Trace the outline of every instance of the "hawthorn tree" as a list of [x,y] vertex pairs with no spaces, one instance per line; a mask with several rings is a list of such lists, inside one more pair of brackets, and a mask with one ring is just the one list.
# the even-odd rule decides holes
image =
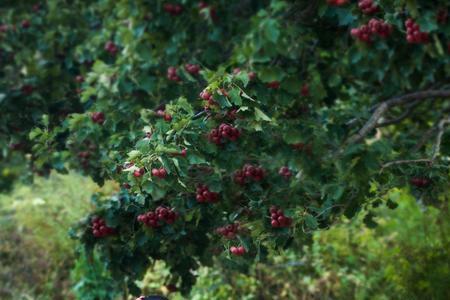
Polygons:
[[173,272],[167,283],[186,293],[195,281],[192,269],[215,262],[227,267],[243,270],[252,262],[264,260],[268,253],[290,247],[301,247],[313,230],[326,229],[343,215],[350,218],[359,212],[366,214],[366,225],[376,225],[371,207],[381,205],[396,206],[384,196],[393,187],[409,185],[422,201],[434,202],[448,191],[448,162],[450,151],[446,130],[449,123],[450,27],[448,20],[448,1],[404,0],[316,1],[258,0],[173,1],[50,0],[32,5],[27,0],[1,3],[0,32],[0,106],[1,188],[6,191],[15,179],[47,174],[52,169],[62,172],[75,168],[102,184],[104,180],[114,180],[122,186],[117,195],[93,195],[98,208],[74,229],[73,235],[88,248],[98,250],[116,279],[127,284],[133,294],[140,294],[133,282],[142,276],[152,260],[164,260]]

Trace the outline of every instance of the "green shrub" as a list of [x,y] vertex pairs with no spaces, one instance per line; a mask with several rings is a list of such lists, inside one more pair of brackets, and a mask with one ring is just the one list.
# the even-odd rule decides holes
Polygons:
[[102,190],[90,179],[72,173],[68,175],[52,174],[49,179],[39,178],[31,185],[20,185],[15,187],[11,194],[0,196],[0,299],[67,299],[72,297],[70,290],[72,284],[69,279],[69,273],[74,264],[76,243],[68,237],[69,228],[93,208],[90,202],[91,194],[98,191],[112,192],[115,187],[109,183]]

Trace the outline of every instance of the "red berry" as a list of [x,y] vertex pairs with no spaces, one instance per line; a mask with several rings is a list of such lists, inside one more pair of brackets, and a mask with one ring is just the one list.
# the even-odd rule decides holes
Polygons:
[[76,75],[75,81],[78,83],[83,83],[84,81],[84,77],[80,75],[78,75],[77,77]]
[[152,176],[159,177],[160,177],[160,173],[159,169],[153,168],[151,172]]
[[30,27],[31,26],[31,22],[28,20],[23,20],[21,23],[22,28],[26,29]]
[[164,113],[164,120],[168,122],[170,122],[172,120],[172,116],[171,115],[166,113],[165,115]]
[[306,97],[309,96],[309,85],[307,84],[303,84],[302,88],[301,86],[301,91],[300,91],[302,96]]
[[95,112],[91,114],[91,119],[94,123],[102,125],[105,121],[105,116],[103,112]]
[[274,81],[267,83],[266,86],[271,89],[279,89],[280,85],[280,82],[278,81]]

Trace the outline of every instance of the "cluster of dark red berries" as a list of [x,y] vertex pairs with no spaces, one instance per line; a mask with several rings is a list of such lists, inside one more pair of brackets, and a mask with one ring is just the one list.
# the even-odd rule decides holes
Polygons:
[[446,24],[448,20],[448,9],[446,8],[442,8],[438,10],[436,17],[438,23],[441,24]]
[[405,22],[407,33],[406,40],[407,38],[408,43],[415,44],[421,44],[428,43],[429,41],[429,34],[425,32],[421,32],[419,24],[416,23],[413,19],[409,18]]
[[92,233],[94,236],[95,237],[99,238],[114,234],[114,229],[107,226],[104,220],[105,219],[103,219],[99,217],[94,217],[91,224],[92,226]]
[[75,81],[80,84],[84,82],[84,77],[80,75],[78,75],[75,77]]
[[301,95],[305,97],[309,96],[310,92],[309,89],[309,85],[307,84],[303,84],[300,90]]
[[164,120],[168,122],[172,121],[172,116],[164,111],[165,110],[157,110],[156,114],[160,117],[164,119]]
[[257,182],[262,180],[265,176],[265,172],[263,168],[259,166],[255,166],[250,164],[245,164],[241,170],[237,170],[234,174],[234,179],[235,183],[242,185],[246,183],[249,179]]
[[300,143],[296,143],[291,145],[293,149],[300,151],[302,151],[308,154],[312,154],[312,148],[311,144]]
[[21,23],[21,27],[24,29],[28,29],[31,25],[31,22],[28,20],[23,20]]
[[379,7],[372,1],[374,0],[359,0],[358,5],[359,8],[361,9],[363,13],[368,15],[376,13],[379,11]]
[[178,75],[177,72],[177,68],[172,66],[167,69],[167,78],[172,81],[178,82],[182,80],[181,79]]
[[197,202],[202,203],[214,203],[218,202],[219,198],[219,194],[217,192],[213,192],[209,190],[209,188],[205,185],[201,184],[197,186],[196,193],[196,198]]
[[327,3],[332,6],[342,6],[348,3],[348,0],[327,0]]
[[280,82],[278,81],[271,81],[273,82],[269,82],[266,84],[267,88],[272,89],[279,89],[280,87]]
[[178,4],[166,3],[163,7],[164,11],[168,13],[173,16],[177,16],[181,14],[183,12],[183,8],[182,6]]
[[6,24],[0,24],[0,33],[4,33],[8,32],[9,26]]
[[227,239],[234,239],[238,233],[240,229],[240,224],[236,222],[235,223],[220,227],[216,229],[216,233],[220,235],[221,235]]
[[112,55],[113,55],[117,54],[118,50],[119,50],[116,44],[112,41],[107,41],[105,44],[104,48],[105,50],[106,51]]
[[217,128],[211,130],[208,136],[208,138],[211,142],[217,144],[215,145],[220,145],[222,144],[227,140],[234,142],[235,141],[240,137],[240,131],[236,128],[231,125],[230,125],[223,123]]
[[185,69],[189,74],[194,75],[198,75],[200,70],[200,66],[195,64],[185,64]]
[[163,225],[163,223],[169,224],[173,224],[176,220],[178,217],[178,215],[173,209],[162,206],[160,206],[155,209],[155,211],[150,211],[146,213],[142,214],[137,217],[138,222],[144,223],[147,227],[157,228]]
[[372,42],[374,34],[382,38],[387,38],[392,32],[392,25],[388,24],[383,20],[371,19],[367,25],[363,25],[358,28],[351,29],[351,35],[355,38],[361,41],[368,43]]
[[410,183],[415,186],[419,188],[424,188],[429,186],[431,182],[428,178],[419,177],[415,177],[410,179]]
[[292,175],[292,173],[288,167],[284,166],[280,168],[278,173],[286,179],[289,179]]
[[89,165],[90,152],[88,151],[82,151],[78,153],[78,156],[82,165],[85,170]]
[[162,168],[153,168],[151,172],[152,176],[157,177],[161,179],[163,179],[167,176],[167,172],[164,168],[160,167]]
[[203,90],[199,95],[201,99],[207,101],[207,107],[209,107],[217,104],[213,98],[212,94],[206,90]]
[[91,116],[91,119],[94,123],[102,125],[105,121],[105,114],[102,112],[93,112]]
[[246,252],[245,248],[242,246],[234,246],[230,247],[230,249],[231,254],[232,254],[236,256],[241,256],[245,254]]
[[25,95],[31,95],[33,93],[34,89],[35,88],[31,85],[26,84],[21,87],[21,92]]
[[286,217],[281,209],[279,209],[275,206],[270,207],[271,225],[273,228],[277,228],[290,227],[292,223],[292,219],[290,217]]
[[134,169],[133,176],[137,178],[141,177],[145,174],[145,170],[144,168],[140,168],[135,170]]

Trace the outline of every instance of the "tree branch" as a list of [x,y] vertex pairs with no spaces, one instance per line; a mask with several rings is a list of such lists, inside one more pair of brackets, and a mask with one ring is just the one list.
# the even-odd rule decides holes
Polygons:
[[413,102],[407,107],[407,108],[405,112],[404,112],[399,116],[395,118],[391,119],[381,122],[376,125],[376,128],[385,127],[391,125],[396,124],[404,120],[405,119],[413,112],[420,102],[417,100]]
[[424,91],[416,92],[392,98],[385,101],[380,104],[366,123],[359,131],[358,133],[352,136],[347,140],[347,144],[359,143],[365,138],[370,131],[377,127],[379,119],[391,108],[397,106],[401,105],[406,104],[412,101],[416,101],[421,102],[425,100],[439,98],[446,98],[450,97],[450,90],[430,90]]
[[[384,169],[395,165],[405,164],[420,163],[426,163],[430,165],[430,166],[434,163],[440,152],[440,149],[442,141],[443,133],[444,135],[446,125],[450,124],[450,115],[446,118],[441,120],[438,125],[437,130],[438,128],[438,133],[437,135],[435,144],[434,144],[432,156],[429,158],[418,159],[412,160],[398,160],[389,162],[383,165],[380,171],[380,173],[382,173]],[[428,130],[427,135],[431,132],[429,131]],[[433,129],[435,129],[434,126]]]
[[433,161],[436,159],[440,152],[441,142],[442,144],[442,138],[445,131],[445,128],[447,124],[450,124],[450,116],[445,119],[442,119],[439,123],[438,128],[438,132],[435,145],[434,144],[433,154],[431,158],[432,162]]

